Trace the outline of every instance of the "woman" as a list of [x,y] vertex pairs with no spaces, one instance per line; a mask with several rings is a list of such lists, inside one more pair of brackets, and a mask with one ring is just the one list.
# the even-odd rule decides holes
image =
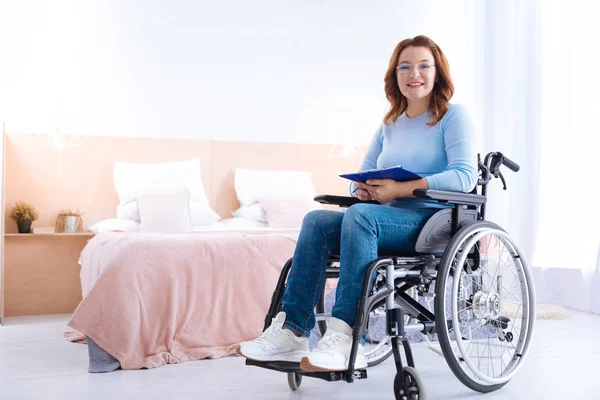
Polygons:
[[[401,165],[425,178],[413,181],[374,180],[350,185],[352,194],[362,200],[377,200],[383,205],[355,204],[345,212],[322,210],[312,211],[304,218],[282,303],[282,308],[268,329],[253,341],[240,343],[240,353],[246,357],[261,361],[301,361],[301,368],[312,371],[346,370],[352,342],[352,329],[366,269],[378,257],[378,253],[414,255],[414,247],[421,228],[431,216],[445,206],[434,201],[415,198],[412,193],[416,188],[471,192],[477,181],[476,152],[474,146],[474,128],[465,109],[449,102],[454,90],[446,58],[440,48],[426,35],[400,41],[395,48],[384,79],[386,96],[391,106],[369,147],[360,170]],[[309,352],[308,336],[315,323],[314,309],[324,286],[326,264],[330,253],[340,253],[340,276],[336,292],[336,300],[326,333],[315,348]],[[355,369],[367,368],[363,344],[360,344],[355,363]]]

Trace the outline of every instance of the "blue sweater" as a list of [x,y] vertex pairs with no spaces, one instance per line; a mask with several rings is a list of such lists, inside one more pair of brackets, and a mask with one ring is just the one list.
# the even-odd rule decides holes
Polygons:
[[[450,104],[447,112],[439,122],[432,127],[425,124],[431,121],[431,115],[427,112],[415,118],[408,118],[404,112],[389,126],[382,124],[374,135],[361,165],[360,170],[401,166],[427,179],[430,189],[465,192],[469,192],[475,187],[478,177],[474,126],[465,108],[457,104]],[[452,207],[440,204],[435,201],[409,197],[400,197],[387,204],[397,207],[423,208],[432,207],[439,208]]]

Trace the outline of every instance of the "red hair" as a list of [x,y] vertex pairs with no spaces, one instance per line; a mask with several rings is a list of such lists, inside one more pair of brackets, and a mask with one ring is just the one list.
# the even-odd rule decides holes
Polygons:
[[390,108],[384,118],[384,124],[389,125],[395,121],[402,113],[406,111],[408,104],[407,99],[401,92],[399,88],[396,72],[396,68],[401,52],[408,47],[424,47],[429,49],[433,55],[436,72],[436,82],[431,93],[429,109],[433,116],[433,120],[426,125],[432,126],[438,123],[443,117],[448,110],[450,100],[454,91],[454,86],[450,75],[448,62],[444,54],[438,45],[428,37],[423,35],[419,35],[411,39],[409,38],[402,41],[396,46],[390,60],[389,65],[384,78],[386,97],[390,103]]

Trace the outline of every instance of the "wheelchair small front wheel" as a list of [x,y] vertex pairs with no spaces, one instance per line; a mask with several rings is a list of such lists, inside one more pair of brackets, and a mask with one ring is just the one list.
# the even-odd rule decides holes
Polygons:
[[287,376],[288,384],[291,390],[294,391],[298,390],[300,388],[302,380],[302,375],[292,372],[293,373],[288,373]]
[[520,369],[529,351],[535,319],[535,294],[530,267],[521,249],[509,235],[498,226],[488,221],[480,221],[463,227],[451,240],[441,261],[436,283],[435,313],[438,338],[445,358],[456,377],[469,388],[481,392],[491,392],[505,385]]
[[418,371],[413,367],[408,366],[403,368],[403,373],[401,374],[397,373],[394,380],[394,393],[396,400],[422,400],[426,399],[425,387]]

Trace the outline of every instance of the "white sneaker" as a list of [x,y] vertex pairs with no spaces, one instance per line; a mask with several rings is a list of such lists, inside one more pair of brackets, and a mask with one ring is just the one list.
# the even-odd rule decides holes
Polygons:
[[275,318],[273,318],[271,325],[255,340],[240,343],[239,353],[245,357],[257,361],[279,361],[298,362],[309,354],[309,343],[307,337],[297,337],[291,330],[282,327],[286,317],[286,312],[279,312]]
[[[326,333],[314,349],[310,352],[309,356],[302,359],[300,365],[301,369],[309,371],[346,371],[348,368],[348,364],[352,343],[352,329],[345,321],[335,318],[329,318]],[[367,368],[367,363],[363,345],[359,343],[354,366],[354,370]]]

